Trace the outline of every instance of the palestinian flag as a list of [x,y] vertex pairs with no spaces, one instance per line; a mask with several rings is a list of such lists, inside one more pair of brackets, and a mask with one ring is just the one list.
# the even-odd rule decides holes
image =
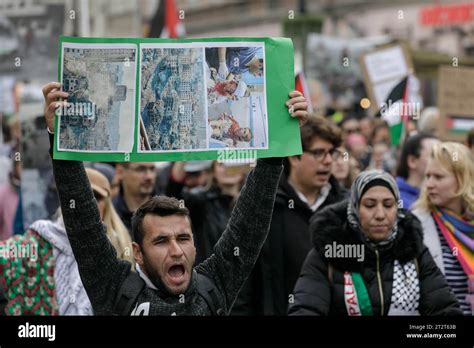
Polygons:
[[174,0],[161,0],[157,11],[155,15],[151,21],[150,29],[147,35],[148,37],[175,38],[181,37],[185,36],[185,31],[183,23],[179,20],[178,12]]
[[311,113],[313,112],[313,108],[311,104],[309,89],[307,85],[305,77],[303,72],[301,71],[296,75],[295,80],[295,90],[296,90],[302,93],[306,100],[308,104],[308,112]]
[[386,121],[390,127],[390,136],[392,145],[399,145],[402,139],[405,135],[405,131],[407,127],[410,114],[407,102],[409,98],[408,91],[409,76],[406,76],[391,90],[383,105],[376,115],[376,117],[380,117]]

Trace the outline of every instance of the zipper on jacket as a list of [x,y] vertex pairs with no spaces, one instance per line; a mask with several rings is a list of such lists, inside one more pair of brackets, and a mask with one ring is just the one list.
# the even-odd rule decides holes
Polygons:
[[378,282],[379,291],[381,303],[381,314],[383,317],[384,309],[384,301],[382,285],[380,270],[379,253],[377,249],[375,249],[376,257],[376,258],[377,278]]

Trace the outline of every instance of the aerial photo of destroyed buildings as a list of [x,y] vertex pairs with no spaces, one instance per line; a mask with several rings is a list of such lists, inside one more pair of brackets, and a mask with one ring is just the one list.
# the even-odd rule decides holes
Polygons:
[[69,105],[60,110],[61,114],[59,118],[59,150],[115,152],[131,152],[133,145],[133,136],[136,70],[136,49],[112,45],[106,48],[86,48],[78,44],[69,44],[71,47],[64,47],[63,54],[62,89],[70,94],[67,100]]
[[204,83],[204,71],[203,67],[204,55],[203,48],[158,48],[151,45],[141,49],[141,83],[140,106],[140,151],[164,151],[202,149],[207,149],[206,129],[207,125],[205,107],[206,109],[206,99]]

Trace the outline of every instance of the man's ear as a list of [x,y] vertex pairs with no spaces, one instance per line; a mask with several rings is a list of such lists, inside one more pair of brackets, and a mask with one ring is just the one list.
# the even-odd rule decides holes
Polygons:
[[416,169],[417,165],[418,158],[416,156],[412,155],[408,155],[407,158],[407,165],[408,169],[412,170]]
[[297,166],[300,161],[300,156],[289,156],[288,159],[288,161],[292,167]]
[[143,254],[141,248],[139,244],[135,242],[132,242],[133,252],[134,257],[136,264],[137,264],[141,267],[143,267]]

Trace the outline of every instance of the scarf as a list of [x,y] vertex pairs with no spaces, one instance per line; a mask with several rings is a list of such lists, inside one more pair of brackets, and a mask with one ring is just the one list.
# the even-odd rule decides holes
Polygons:
[[474,277],[474,220],[467,221],[451,211],[443,209],[436,209],[432,211],[432,215],[440,230],[452,251],[453,250],[458,250],[454,254],[458,260],[467,276],[471,278]]
[[[347,219],[350,226],[353,230],[362,232],[366,242],[374,248],[379,247],[389,246],[395,239],[398,233],[398,222],[405,217],[400,200],[400,195],[398,187],[393,177],[388,173],[378,170],[372,170],[366,171],[358,175],[351,187],[351,194],[347,209]],[[372,180],[382,180],[389,186],[394,195],[398,205],[397,220],[393,227],[391,232],[385,240],[379,241],[372,241],[362,229],[360,222],[359,209],[360,201],[365,188]]]
[[80,277],[77,263],[73,254],[62,219],[61,218],[54,222],[47,220],[39,220],[33,223],[29,228],[35,231],[45,240],[51,245],[55,262],[54,275],[54,280],[56,292],[56,296],[59,308],[59,315],[93,315],[92,306],[86,292]]
[[[419,315],[420,285],[417,267],[415,259],[405,264],[400,264],[399,260],[394,260],[393,274],[392,291],[388,316],[413,315]],[[364,280],[360,273],[352,272],[345,272],[344,277],[344,299],[348,316],[370,316],[374,315],[372,306]]]

